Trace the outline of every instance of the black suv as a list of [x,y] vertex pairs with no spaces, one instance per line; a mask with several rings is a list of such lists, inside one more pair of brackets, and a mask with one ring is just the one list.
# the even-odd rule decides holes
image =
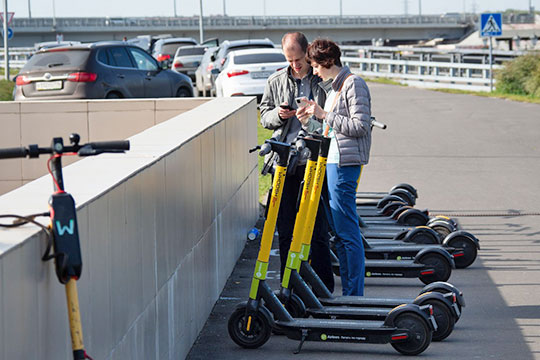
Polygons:
[[98,43],[61,47],[39,51],[32,56],[16,78],[15,100],[82,99],[184,97],[193,97],[193,89],[191,79],[186,75],[163,69],[163,65],[139,47],[122,42],[98,42]]

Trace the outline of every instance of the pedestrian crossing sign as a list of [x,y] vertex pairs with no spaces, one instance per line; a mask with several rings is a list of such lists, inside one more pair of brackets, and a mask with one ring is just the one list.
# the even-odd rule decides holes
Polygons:
[[502,35],[502,13],[481,13],[480,32],[480,37],[498,36]]

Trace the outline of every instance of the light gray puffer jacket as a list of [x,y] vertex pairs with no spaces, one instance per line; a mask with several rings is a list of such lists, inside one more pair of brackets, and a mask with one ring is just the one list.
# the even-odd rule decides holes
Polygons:
[[339,153],[339,166],[363,165],[368,164],[371,144],[371,96],[367,85],[363,79],[356,75],[348,76],[352,73],[347,66],[344,66],[331,84],[332,87],[337,93],[342,86],[341,92],[332,111],[327,113],[326,120],[335,132]]

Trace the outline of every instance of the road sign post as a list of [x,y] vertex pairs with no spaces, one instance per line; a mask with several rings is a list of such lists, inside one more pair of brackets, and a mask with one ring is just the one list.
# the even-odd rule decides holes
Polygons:
[[482,13],[480,21],[480,37],[489,37],[489,54],[490,76],[490,92],[494,91],[493,90],[493,58],[492,54],[493,42],[492,43],[493,36],[502,36],[502,13]]
[[9,81],[9,60],[8,39],[8,23],[10,19],[8,17],[8,5],[7,0],[4,0],[3,26],[3,32],[4,58],[5,79]]

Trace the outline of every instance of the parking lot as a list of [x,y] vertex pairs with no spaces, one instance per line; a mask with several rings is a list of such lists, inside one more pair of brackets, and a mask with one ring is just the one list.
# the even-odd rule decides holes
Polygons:
[[[467,305],[451,336],[443,342],[433,343],[421,356],[437,359],[540,359],[540,195],[538,189],[540,174],[540,116],[540,105],[466,95],[449,94],[411,88],[370,83],[374,115],[389,126],[386,131],[375,130],[370,163],[365,169],[359,190],[370,191],[383,191],[400,182],[412,183],[419,191],[418,208],[429,208],[432,214],[447,214],[457,219],[462,226],[480,239],[481,248],[478,259],[470,268],[454,271],[449,281],[463,291]],[[228,317],[237,303],[247,298],[258,241],[248,243],[206,325],[189,355],[188,359],[279,359],[291,357],[299,342],[275,335],[261,348],[254,350],[241,349],[229,339],[226,326]],[[400,356],[388,345],[368,345],[307,342],[296,359],[356,359],[360,356],[376,359],[391,359]],[[411,297],[416,295],[423,284],[416,279],[366,279],[367,296]],[[271,287],[277,288],[276,270],[279,262],[278,256],[272,256],[270,262]]]

